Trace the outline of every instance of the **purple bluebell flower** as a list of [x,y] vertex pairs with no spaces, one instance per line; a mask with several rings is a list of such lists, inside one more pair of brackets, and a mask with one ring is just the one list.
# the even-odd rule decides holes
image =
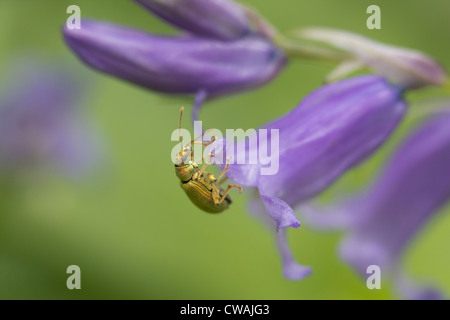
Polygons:
[[98,155],[98,141],[92,127],[82,117],[79,110],[75,104],[79,98],[82,89],[80,83],[60,70],[54,70],[50,68],[40,67],[31,63],[26,63],[26,67],[16,70],[16,80],[9,83],[7,90],[3,91],[0,103],[0,169],[9,172],[14,172],[27,169],[41,169],[45,167],[52,171],[60,171],[71,175],[81,173],[93,165]]
[[250,33],[251,29],[244,8],[236,2],[229,0],[135,0],[135,1],[161,18],[179,28],[201,37],[207,37],[222,40],[233,40],[244,36]]
[[143,32],[107,23],[84,20],[82,30],[65,30],[65,37],[68,44],[80,57],[87,64],[99,70],[153,90],[167,93],[188,94],[195,94],[200,91],[204,91],[211,96],[245,90],[262,85],[274,77],[285,63],[285,56],[269,42],[258,36],[250,36],[230,42],[204,38],[192,37],[166,37],[150,35]]
[[395,275],[395,279],[403,296],[417,298],[437,297],[436,291],[412,285],[398,269],[404,251],[425,225],[450,199],[450,112],[443,112],[422,123],[401,143],[376,179],[367,190],[351,197],[332,208],[305,207],[305,219],[312,225],[325,229],[341,228],[348,231],[340,247],[340,254],[360,275],[365,276],[368,265],[378,265],[385,274]]
[[158,0],[136,0],[142,5],[165,20],[181,28],[184,34],[177,36],[161,36],[149,34],[142,31],[103,22],[86,20],[81,21],[82,29],[76,30],[64,28],[63,32],[66,43],[88,66],[151,90],[174,94],[193,94],[197,95],[193,113],[195,118],[204,101],[215,96],[234,93],[260,87],[270,81],[281,71],[287,60],[282,50],[275,46],[262,32],[251,30],[245,9],[236,3],[226,0],[195,0],[191,1],[177,0],[166,1]]
[[[231,162],[227,175],[238,184],[247,187],[256,187],[265,210],[272,219],[277,230],[289,227],[299,227],[300,223],[295,214],[293,208],[307,200],[316,196],[348,170],[362,162],[383,144],[404,116],[407,106],[403,99],[401,90],[387,82],[384,78],[372,75],[351,78],[324,86],[310,94],[295,108],[285,115],[261,128],[262,129],[279,129],[279,168],[277,173],[272,175],[262,175],[262,161],[257,164],[240,164]],[[230,158],[235,159],[246,157],[235,151],[244,152],[248,155],[254,154],[262,144],[270,145],[271,135],[268,130],[267,139],[261,139],[251,147],[249,143],[241,140]],[[290,278],[301,278],[291,274]],[[245,144],[240,149],[239,144]]]

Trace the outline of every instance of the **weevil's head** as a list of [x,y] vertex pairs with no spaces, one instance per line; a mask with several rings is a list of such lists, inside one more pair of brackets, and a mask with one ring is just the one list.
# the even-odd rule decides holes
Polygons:
[[177,176],[182,182],[186,182],[190,180],[196,171],[198,167],[196,163],[191,160],[191,145],[184,147],[183,148],[179,153],[176,160],[175,165],[175,171]]

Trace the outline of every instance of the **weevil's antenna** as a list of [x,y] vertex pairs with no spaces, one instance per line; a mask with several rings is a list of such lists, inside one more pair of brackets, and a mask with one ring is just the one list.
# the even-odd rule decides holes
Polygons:
[[[184,106],[182,106],[180,110],[179,127],[179,141],[180,143],[182,142],[181,131],[181,127],[182,117],[184,110]],[[180,144],[181,146],[181,153],[183,150],[183,146],[184,145]]]

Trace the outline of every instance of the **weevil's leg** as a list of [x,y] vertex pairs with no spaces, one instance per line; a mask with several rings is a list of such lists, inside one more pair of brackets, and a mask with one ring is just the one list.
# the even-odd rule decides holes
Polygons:
[[[203,136],[209,131],[214,129],[210,128],[205,131],[199,136],[190,141],[190,145],[192,146],[192,144],[200,144],[204,146],[207,146],[211,144],[215,141],[215,137],[212,137],[212,140],[209,142],[199,142],[195,140],[200,139],[198,138],[203,138]],[[194,161],[193,149],[191,147],[191,161]],[[203,158],[202,159],[203,161]]]
[[[215,141],[215,137],[213,136],[210,142],[196,142],[194,141],[195,139],[191,141],[191,144],[201,144],[206,147],[207,146],[208,146],[214,142]],[[214,157],[214,155],[210,153],[210,157],[209,162],[211,161],[212,157]],[[204,161],[203,154],[202,156],[202,161]],[[193,161],[193,157],[190,158],[192,158],[191,160]]]
[[242,187],[238,186],[240,185],[232,184],[234,185],[228,185],[227,188],[223,194],[218,204],[221,204],[225,199],[227,195],[233,187],[234,188],[235,188],[239,190],[240,193],[242,191]]
[[202,175],[206,168],[209,164],[210,163],[205,162],[202,167],[198,173],[197,178],[194,180],[198,180]]
[[221,197],[221,189],[218,185],[212,184],[212,198],[214,202],[215,205],[219,205]]
[[210,163],[211,159],[213,158],[213,154],[211,153],[210,152],[210,157],[209,161],[205,161],[205,162],[200,170],[197,175],[197,178],[194,180],[198,180],[202,175],[206,168]]
[[222,178],[228,170],[230,162],[230,160],[231,159],[227,158],[227,162],[226,166],[220,174],[215,180],[214,182],[216,182]]
[[[196,143],[194,144],[199,144],[199,142],[195,142],[197,139],[202,138],[203,138],[203,137],[207,132],[216,129],[214,128],[210,128],[206,130],[202,133],[202,134],[190,141],[192,142],[189,143],[193,144]],[[215,141],[215,137],[213,135],[212,140],[209,144],[210,144]]]
[[[200,144],[206,147],[213,143],[215,141],[215,137],[213,136],[210,142],[202,142],[194,141],[197,139],[204,136],[203,135],[209,130],[213,130],[212,129],[208,129],[200,136],[192,140],[191,141],[191,145],[194,144]],[[192,147],[191,150],[191,161],[194,161],[194,153]],[[202,160],[204,160],[203,158],[202,156]]]
[[221,179],[223,180],[216,182],[220,185],[221,185],[229,179],[228,176],[226,176]]
[[[200,142],[194,141],[199,138],[197,138],[191,141],[191,144],[202,144],[204,146],[208,146],[214,142],[215,141],[215,137],[213,136],[210,142]],[[201,138],[203,136],[202,134]]]

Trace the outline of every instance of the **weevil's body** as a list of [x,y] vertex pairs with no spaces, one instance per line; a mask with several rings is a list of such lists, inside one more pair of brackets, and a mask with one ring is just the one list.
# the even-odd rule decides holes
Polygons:
[[[200,170],[197,165],[193,160],[193,151],[190,145],[195,144],[195,138],[188,146],[182,146],[175,163],[175,172],[180,181],[180,185],[193,203],[200,209],[209,213],[220,213],[227,209],[232,202],[228,194],[232,188],[237,188],[239,192],[243,189],[237,185],[228,185],[226,191],[220,186],[218,180],[220,180],[228,170],[229,163],[227,158],[227,165],[217,179],[211,174],[204,171],[208,163],[205,163]],[[179,129],[181,132],[181,120],[184,108],[182,106],[180,113]],[[213,142],[213,137],[210,143],[201,142],[205,147]],[[182,141],[180,133],[180,143]]]
[[176,174],[180,180],[180,184],[182,188],[186,193],[192,202],[199,208],[209,213],[220,213],[227,209],[232,202],[230,197],[227,194],[223,201],[220,201],[225,191],[225,190],[218,185],[215,178],[212,174],[205,172],[201,173],[197,165],[193,161],[186,164],[182,163],[175,166]]

